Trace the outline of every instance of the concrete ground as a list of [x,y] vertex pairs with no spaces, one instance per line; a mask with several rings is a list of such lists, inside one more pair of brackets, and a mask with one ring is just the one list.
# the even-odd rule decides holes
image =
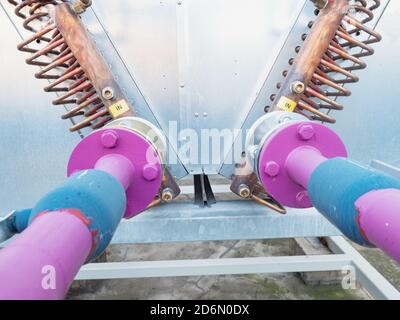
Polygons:
[[[162,299],[368,299],[367,294],[361,290],[342,290],[339,285],[335,285],[312,287],[305,284],[298,274],[282,274],[226,276],[211,276],[141,279],[106,280],[96,281],[75,281],[69,295],[68,299],[147,299],[151,300]],[[245,241],[210,242],[204,243],[141,245],[115,245],[110,247],[107,252],[108,261],[166,260],[170,259],[213,258],[231,258],[255,256],[288,255],[292,253],[290,238],[281,240]]]
[[[276,274],[266,274],[231,276],[211,276],[189,277],[109,280],[89,281],[75,281],[67,299],[145,299],[149,300],[166,299],[297,299],[327,299],[331,300],[340,299],[370,299],[365,290],[343,290],[339,284],[310,286],[305,284],[300,274],[278,273]],[[279,240],[245,241],[235,241],[171,244],[141,245],[112,245],[107,251],[107,258],[109,262],[182,259],[227,258],[288,255],[293,254],[293,239],[283,239]],[[356,246],[363,256],[395,286],[400,290],[400,265],[387,257],[379,249],[367,249]]]
[[[136,279],[88,281],[75,281],[68,295],[68,299],[145,299],[149,300],[164,299],[289,299],[369,299],[368,294],[360,288],[356,290],[343,290],[338,281],[318,281],[321,285],[306,285],[305,280],[310,278],[324,279],[326,274],[319,275],[315,273],[305,277],[295,273],[278,273],[276,274],[266,274],[231,276],[212,276]],[[108,262],[186,259],[227,258],[292,255],[296,252],[294,247],[295,243],[293,239],[282,239],[278,240],[238,241],[168,244],[112,245],[108,248],[106,254]],[[357,249],[379,271],[400,290],[400,265],[387,257],[379,249],[366,249],[355,245]],[[217,199],[231,199],[236,196],[230,195],[219,195]],[[214,184],[227,182],[220,178],[211,182]],[[182,196],[179,200],[190,200],[191,196]],[[190,180],[184,180],[182,184],[189,184]]]

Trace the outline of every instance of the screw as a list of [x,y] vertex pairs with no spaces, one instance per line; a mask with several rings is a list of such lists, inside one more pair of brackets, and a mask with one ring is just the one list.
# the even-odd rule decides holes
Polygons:
[[305,89],[305,84],[303,82],[299,81],[296,81],[291,84],[291,88],[292,92],[296,94],[300,94],[304,93]]
[[92,1],[90,0],[74,0],[71,5],[73,10],[75,13],[80,14],[86,11],[86,9],[92,5]]
[[159,171],[158,167],[156,165],[148,164],[143,167],[142,174],[145,180],[149,181],[153,181],[158,177]]
[[309,195],[308,197],[308,192],[306,190],[299,192],[296,196],[296,201],[300,206],[305,207],[309,206],[310,202]]
[[292,119],[292,118],[286,115],[284,115],[284,116],[280,118],[278,122],[279,122],[279,124],[285,123],[291,121]]
[[171,188],[167,188],[162,191],[162,196],[161,196],[163,201],[165,202],[169,202],[173,200],[174,196],[174,193],[172,189]]
[[239,186],[239,195],[243,198],[248,198],[250,195],[250,188],[246,185],[243,184]]
[[315,131],[312,125],[310,124],[301,124],[298,129],[298,133],[300,138],[305,141],[309,140],[313,138],[315,134]]
[[102,95],[104,99],[109,100],[113,99],[114,97],[114,89],[111,87],[105,87],[102,91]]
[[101,141],[102,145],[106,148],[113,148],[117,145],[118,139],[119,138],[117,133],[116,132],[111,130],[108,130],[104,132],[101,137]]
[[280,165],[274,161],[268,161],[265,166],[264,171],[267,175],[271,177],[275,177],[279,174],[280,170]]

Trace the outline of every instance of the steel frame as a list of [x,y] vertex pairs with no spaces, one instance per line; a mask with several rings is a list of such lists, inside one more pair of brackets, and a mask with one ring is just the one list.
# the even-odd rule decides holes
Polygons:
[[357,280],[368,292],[373,299],[381,299],[400,300],[400,293],[374,268],[341,236],[328,237],[329,246],[335,254],[329,255],[295,256],[269,257],[245,258],[213,259],[185,260],[157,261],[105,263],[95,263],[84,266],[77,276],[75,280],[139,278],[192,276],[209,275],[231,275],[244,274],[309,272],[347,270],[351,267],[355,269]]

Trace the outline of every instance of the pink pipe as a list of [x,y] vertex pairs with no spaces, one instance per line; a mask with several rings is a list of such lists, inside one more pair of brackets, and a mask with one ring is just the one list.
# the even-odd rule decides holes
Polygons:
[[289,155],[286,160],[285,166],[290,177],[292,179],[306,189],[308,188],[308,183],[311,176],[314,171],[319,165],[327,160],[327,158],[323,156],[319,150],[313,147],[309,146],[302,146],[293,150]]
[[364,236],[374,245],[380,248],[397,261],[400,261],[400,189],[384,189],[382,190],[375,190],[368,193],[359,198],[356,202],[356,207],[359,213],[358,218],[359,227]]
[[5,248],[1,250],[0,261],[0,300],[43,300],[64,299],[68,289],[80,268],[85,262],[92,248],[92,236],[82,215],[79,211],[71,209],[47,212],[37,216],[30,226]]
[[95,165],[95,170],[100,170],[106,172],[110,174],[118,180],[126,191],[128,189],[132,182],[135,169],[131,161],[127,158],[119,154],[110,154],[104,156],[97,161]]

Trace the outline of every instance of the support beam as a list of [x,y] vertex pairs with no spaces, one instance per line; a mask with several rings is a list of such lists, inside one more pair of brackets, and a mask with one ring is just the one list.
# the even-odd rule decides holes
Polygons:
[[333,237],[327,238],[329,248],[336,254],[345,254],[351,261],[356,270],[356,277],[359,282],[369,293],[374,299],[383,300],[389,299],[390,300],[400,300],[400,292],[364,258],[361,255],[352,245],[342,237],[335,236]]
[[159,277],[172,277],[189,276],[212,275],[273,273],[290,272],[330,271],[339,270],[351,264],[351,262],[347,255],[340,255],[295,256],[277,257],[241,258],[219,259],[185,260],[163,261],[129,262],[107,263],[102,263],[90,264],[83,267],[77,276],[75,280],[102,279],[144,278]]
[[319,237],[341,235],[339,231],[314,209],[298,210],[289,210],[287,215],[281,215],[257,203],[250,201],[220,201],[210,207],[202,208],[194,206],[192,202],[178,202],[157,206],[130,220],[126,220],[121,223],[113,239],[113,244],[142,243],[181,242],[202,241],[268,239],[303,237]]

